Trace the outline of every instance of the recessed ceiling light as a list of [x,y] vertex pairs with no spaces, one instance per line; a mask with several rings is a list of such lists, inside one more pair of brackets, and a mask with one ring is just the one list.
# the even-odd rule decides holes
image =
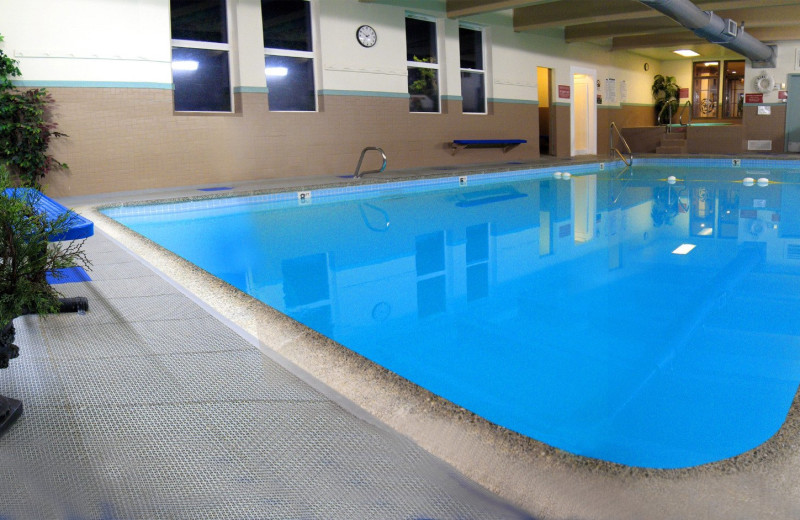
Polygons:
[[689,252],[693,250],[696,246],[692,244],[683,244],[679,246],[679,247],[672,251],[673,254],[682,255],[688,254]]
[[694,57],[699,56],[699,54],[691,50],[685,49],[680,49],[682,50],[678,50],[672,51],[675,53],[684,57]]

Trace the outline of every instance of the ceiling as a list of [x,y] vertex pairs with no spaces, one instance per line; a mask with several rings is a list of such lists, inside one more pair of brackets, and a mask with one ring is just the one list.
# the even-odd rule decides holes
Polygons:
[[[678,49],[691,49],[706,57],[723,58],[740,56],[734,52],[700,38],[668,17],[636,0],[545,0],[531,1],[509,0],[445,0],[448,18],[461,18],[498,11],[513,9],[514,30],[528,32],[562,30],[566,42],[591,42],[614,50],[627,50],[658,60],[683,59],[671,51]],[[740,24],[744,22],[746,32],[765,43],[800,39],[800,1],[771,0],[694,0],[699,9],[713,12],[723,18],[729,18]]]

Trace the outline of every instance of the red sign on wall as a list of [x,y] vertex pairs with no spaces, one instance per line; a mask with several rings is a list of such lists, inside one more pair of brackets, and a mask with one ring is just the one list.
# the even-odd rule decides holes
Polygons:
[[763,94],[761,93],[746,93],[745,96],[745,103],[763,103]]
[[558,85],[558,97],[561,99],[570,99],[570,86],[568,85]]
[[788,91],[778,91],[778,98],[779,100],[788,99]]
[[689,89],[687,88],[680,88],[679,91],[679,98],[681,99],[685,99],[689,98]]

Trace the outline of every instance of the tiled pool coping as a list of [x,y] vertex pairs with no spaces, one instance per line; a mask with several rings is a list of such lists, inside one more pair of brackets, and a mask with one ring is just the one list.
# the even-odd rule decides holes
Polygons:
[[[130,207],[141,202],[110,203],[79,208],[79,212],[95,221],[97,226],[258,340],[260,347],[278,353],[368,412],[493,491],[534,512],[554,513],[554,518],[619,518],[609,513],[588,514],[579,507],[565,504],[565,485],[596,492],[612,489],[637,512],[631,517],[709,517],[698,510],[708,511],[712,504],[719,512],[732,511],[726,518],[746,518],[768,508],[776,512],[774,518],[795,517],[800,513],[800,488],[788,487],[788,496],[759,495],[759,489],[730,487],[730,482],[791,481],[800,473],[800,392],[796,395],[785,423],[772,439],[755,449],[730,459],[692,468],[665,470],[634,468],[570,454],[496,426],[400,378],[217,279],[103,215],[97,208],[122,205]],[[303,185],[291,190],[352,190],[371,192],[389,187],[382,182],[359,186]],[[437,178],[422,176],[428,186],[459,181],[457,175],[432,172]],[[742,160],[741,168],[765,168],[776,164],[764,159]],[[686,159],[639,159],[643,164],[686,165]],[[731,158],[700,159],[705,166],[729,165]],[[195,200],[189,193],[182,197],[169,196],[160,202]],[[537,169],[543,176],[564,168],[556,166]],[[287,192],[283,189],[252,190],[252,194]],[[781,166],[800,167],[800,160],[780,161]],[[670,504],[669,516],[665,516],[664,504]],[[731,500],[730,493],[743,497]],[[580,168],[596,168],[591,163]],[[522,175],[517,171],[505,175]],[[568,170],[579,173],[575,166]]]

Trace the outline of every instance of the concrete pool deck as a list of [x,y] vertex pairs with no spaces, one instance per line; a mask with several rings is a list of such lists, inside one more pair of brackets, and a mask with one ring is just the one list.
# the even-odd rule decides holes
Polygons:
[[[642,470],[574,456],[495,426],[395,376],[212,277],[95,211],[97,205],[196,197],[207,194],[192,188],[59,199],[94,221],[99,233],[87,242],[93,281],[62,286],[66,296],[84,295],[90,298],[89,314],[21,318],[16,321],[21,354],[0,377],[0,394],[21,398],[27,407],[21,419],[0,441],[0,459],[14,469],[0,473],[5,489],[20,488],[20,496],[0,503],[0,514],[12,518],[62,518],[44,513],[67,502],[72,518],[521,518],[525,515],[503,503],[506,499],[540,519],[701,518],[797,518],[800,514],[800,403],[796,397],[786,424],[774,438],[755,450],[726,461],[682,470]],[[234,184],[230,194],[342,184],[354,181],[332,176]],[[475,172],[475,166],[443,170],[387,172],[380,181]],[[503,498],[493,500],[421,447]]]

